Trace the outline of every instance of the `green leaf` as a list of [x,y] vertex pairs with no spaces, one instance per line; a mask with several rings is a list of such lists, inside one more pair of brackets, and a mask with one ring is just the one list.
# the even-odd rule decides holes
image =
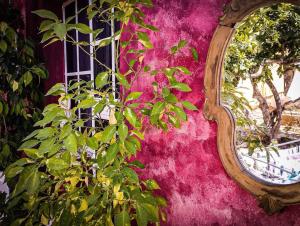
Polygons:
[[145,168],[144,163],[143,165],[140,161],[136,160],[135,160],[131,162],[130,161],[129,165],[132,166],[142,169],[144,169]]
[[177,106],[173,106],[172,109],[178,117],[185,121],[187,120],[187,116],[183,109]]
[[151,43],[147,33],[143,32],[137,32],[138,37],[138,41],[146,48],[151,49],[153,48],[153,44]]
[[130,85],[124,75],[123,75],[119,73],[114,74],[116,75],[116,77],[121,84],[126,88],[128,89],[130,86]]
[[128,167],[124,167],[122,170],[123,175],[128,178],[128,179],[134,183],[138,183],[139,181],[139,179],[137,173],[132,169]]
[[95,80],[95,84],[97,89],[100,89],[108,83],[107,80],[108,82],[109,73],[107,70],[106,72],[102,72],[97,75]]
[[176,69],[177,69],[183,73],[187,75],[191,75],[191,73],[186,67],[182,66],[177,66]]
[[72,131],[72,126],[69,124],[64,125],[61,129],[61,132],[59,136],[60,141],[61,140],[67,137]]
[[94,150],[97,150],[98,148],[98,142],[96,138],[94,137],[88,137],[87,139],[87,143],[86,141],[88,147],[89,147]]
[[199,58],[197,50],[194,48],[190,48],[190,50],[192,54],[194,61],[197,62],[199,61]]
[[137,150],[140,150],[141,149],[141,145],[139,140],[134,136],[130,136],[126,139],[129,141],[134,144]]
[[60,94],[65,92],[65,89],[64,84],[60,83],[59,83],[57,84],[56,84],[51,88],[50,89],[46,94],[46,96],[52,95],[56,96]]
[[146,24],[145,23],[144,28],[145,28],[155,32],[159,31],[160,30],[156,27],[152,25]]
[[58,146],[56,145],[55,144],[55,138],[51,138],[51,139],[44,140],[40,145],[38,149],[38,153],[39,155],[43,155],[50,152],[57,152],[58,150],[57,151]]
[[158,101],[160,102],[156,102],[153,107],[151,112],[151,116],[156,115],[160,115],[160,113],[164,110],[165,106],[165,103],[163,102]]
[[54,136],[56,129],[55,129],[51,127],[45,127],[47,128],[40,129],[37,134],[36,137],[36,138],[40,140],[42,139],[46,139],[46,138]]
[[169,103],[175,104],[179,102],[178,101],[177,97],[173,94],[172,93],[170,94],[166,97],[164,99]]
[[12,87],[14,92],[19,88],[19,83],[18,82],[14,80],[13,83]]
[[183,83],[176,83],[174,84],[173,84],[171,88],[173,88],[183,92],[191,92],[192,90],[187,84]]
[[197,107],[190,102],[188,101],[183,101],[182,103],[183,107],[189,110],[196,111],[198,110]]
[[156,181],[152,179],[147,180],[145,181],[146,187],[150,190],[156,190],[160,189],[160,187]]
[[94,107],[94,114],[100,113],[104,110],[105,104],[100,102]]
[[101,140],[104,143],[109,143],[115,134],[116,132],[116,126],[114,125],[110,125],[106,127],[102,133]]
[[34,67],[32,68],[31,69],[32,73],[36,74],[37,75],[41,78],[46,79],[47,78],[47,74],[46,71],[39,67]]
[[87,25],[82,23],[79,23],[75,24],[69,24],[68,26],[68,30],[75,29],[79,31],[80,33],[87,34],[93,33],[93,30]]
[[38,16],[46,19],[50,19],[56,21],[58,21],[58,17],[52,12],[48,10],[41,9],[39,10],[33,11],[34,14],[38,15]]
[[180,128],[180,122],[177,118],[172,115],[168,115],[169,122],[176,128]]
[[170,90],[168,88],[164,87],[162,90],[162,93],[164,98],[170,95]]
[[39,170],[34,170],[29,176],[27,179],[28,179],[28,183],[26,189],[27,190],[29,194],[35,194],[39,188],[40,184],[40,175],[38,171]]
[[30,173],[30,171],[31,169],[27,167],[27,168],[24,169],[21,173],[16,184],[16,186],[15,186],[10,198],[16,197],[18,195],[24,191],[25,191],[27,183],[28,183],[28,180],[27,180]]
[[26,148],[29,149],[27,148],[32,148],[41,142],[37,140],[29,140],[25,142],[18,148],[18,150],[22,150]]
[[144,65],[144,72],[149,72],[151,70],[150,66],[146,65],[145,67]]
[[129,152],[129,156],[137,154],[136,153],[136,148],[135,144],[130,142],[131,141],[126,140],[124,144],[125,144],[125,147],[128,152]]
[[108,46],[112,41],[112,39],[113,38],[109,37],[107,38],[106,38],[99,40],[97,47],[100,47],[98,48]]
[[19,174],[23,171],[24,167],[20,166],[17,166],[13,167],[8,167],[5,171],[5,177],[8,179],[12,178]]
[[53,27],[54,23],[52,20],[43,20],[45,21],[41,21],[43,22],[41,23],[39,28],[40,32],[44,32],[47,31]]
[[137,61],[136,59],[131,59],[129,63],[129,66],[132,68]]
[[88,20],[92,20],[98,13],[98,11],[97,10],[93,10],[90,8],[88,8],[87,12],[88,16]]
[[45,43],[47,41],[52,38],[54,38],[54,34],[53,30],[49,30],[44,33],[42,38],[41,43]]
[[23,149],[22,149],[26,155],[27,156],[33,159],[37,159],[43,156],[39,155],[38,150],[39,149],[29,148],[25,148]]
[[160,196],[158,196],[157,195],[156,200],[159,206],[166,207],[167,207],[167,203],[166,199]]
[[136,205],[137,219],[138,226],[147,226],[149,221],[154,222],[158,222],[159,220],[158,207],[141,201],[137,201]]
[[152,0],[139,0],[138,2],[146,6],[151,7],[153,6]]
[[116,143],[112,144],[107,150],[107,152],[105,156],[105,162],[106,164],[112,162],[116,157],[119,151],[118,144]]
[[131,133],[132,134],[138,137],[139,139],[144,140],[145,138],[144,137],[144,133],[141,132],[137,130],[132,130]]
[[77,151],[77,139],[75,134],[74,133],[70,133],[72,134],[69,134],[67,138],[64,140],[64,144],[67,150],[71,152],[72,153],[76,153]]
[[137,128],[141,127],[141,124],[136,114],[132,109],[127,107],[126,109],[125,107],[124,115],[125,117],[128,121],[133,127]]
[[118,128],[118,134],[120,138],[121,142],[124,142],[128,134],[128,129],[127,125],[123,122]]
[[124,210],[118,214],[117,213],[114,217],[114,222],[115,226],[129,226],[131,225],[130,221],[130,217],[127,211]]
[[24,158],[20,159],[15,162],[8,167],[13,166],[23,166],[27,164],[33,163],[34,161],[28,158]]
[[129,101],[138,99],[143,93],[141,92],[131,92],[127,97],[125,102],[128,102]]
[[57,158],[53,157],[49,159],[46,162],[47,168],[50,170],[58,171],[66,169],[69,167],[69,164],[62,159]]
[[93,98],[89,98],[84,100],[83,100],[79,103],[77,107],[83,109],[91,108],[92,107],[96,105],[97,103],[97,101]]
[[187,41],[185,40],[180,40],[177,46],[178,46],[179,49],[183,48],[187,45]]
[[177,53],[178,50],[178,46],[173,46],[173,48],[172,46],[170,50],[171,54],[173,54]]
[[67,29],[65,24],[61,23],[57,24],[55,24],[53,28],[53,30],[54,32],[61,41],[64,40],[65,37],[67,33]]
[[6,41],[2,40],[0,40],[0,51],[1,49],[2,53],[5,53],[7,50],[7,45]]

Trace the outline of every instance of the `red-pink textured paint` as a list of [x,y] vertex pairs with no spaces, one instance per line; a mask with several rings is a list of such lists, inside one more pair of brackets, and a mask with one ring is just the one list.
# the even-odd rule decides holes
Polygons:
[[[161,194],[167,198],[169,203],[168,211],[168,221],[166,225],[174,226],[215,225],[300,225],[300,207],[290,207],[285,209],[283,213],[268,216],[259,208],[255,198],[241,188],[226,174],[218,155],[216,141],[216,135],[217,127],[214,123],[210,123],[204,119],[202,111],[204,100],[204,85],[203,87],[205,61],[212,36],[222,12],[225,1],[221,0],[176,0],[168,1],[156,0],[154,9],[147,11],[148,19],[160,29],[159,33],[150,35],[155,47],[147,56],[145,60],[152,68],[170,65],[183,65],[189,68],[194,74],[186,80],[194,90],[188,94],[180,94],[182,98],[190,100],[200,108],[199,112],[189,112],[189,121],[180,129],[174,129],[167,133],[163,133],[153,127],[146,132],[146,140],[143,145],[143,150],[138,157],[147,166],[143,173],[144,178],[151,177],[155,178],[161,186]],[[188,51],[183,56],[171,61],[164,60],[169,48],[180,39],[185,39],[198,50],[200,58],[199,63],[194,62]],[[153,79],[148,79],[144,77],[135,83],[134,90],[146,91],[150,90]],[[146,99],[152,94],[147,93],[142,96]]]

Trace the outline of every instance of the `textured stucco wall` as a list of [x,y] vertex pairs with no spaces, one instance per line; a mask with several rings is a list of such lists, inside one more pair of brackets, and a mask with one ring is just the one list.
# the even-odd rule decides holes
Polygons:
[[[148,11],[148,18],[160,29],[159,33],[152,36],[155,48],[145,60],[154,67],[181,64],[187,67],[193,71],[193,76],[187,80],[194,92],[182,95],[197,105],[201,110],[196,113],[189,112],[189,121],[180,129],[164,134],[153,128],[147,131],[143,153],[138,156],[146,164],[145,177],[154,177],[161,185],[161,193],[166,196],[169,202],[167,225],[189,226],[199,225],[300,225],[300,206],[286,208],[284,212],[273,216],[268,216],[257,206],[257,202],[252,196],[237,185],[225,172],[218,155],[216,141],[217,126],[207,121],[203,118],[202,110],[204,101],[204,90],[203,86],[205,62],[210,42],[223,8],[225,0],[177,0],[167,1],[157,0],[154,9]],[[200,63],[194,63],[188,52],[183,56],[179,57],[173,62],[163,60],[167,54],[168,48],[180,39],[187,39],[198,50],[200,57]],[[135,90],[146,90],[151,87],[152,79],[147,81],[143,78],[135,84]],[[150,96],[144,95],[144,99]]]

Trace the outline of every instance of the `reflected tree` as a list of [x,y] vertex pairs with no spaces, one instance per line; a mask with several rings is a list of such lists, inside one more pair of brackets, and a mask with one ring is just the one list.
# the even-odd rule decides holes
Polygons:
[[[287,95],[290,88],[296,72],[299,68],[300,58],[300,7],[288,4],[278,4],[273,6],[259,9],[249,16],[238,26],[235,34],[228,48],[225,60],[225,76],[222,94],[222,98],[231,108],[237,119],[237,125],[245,128],[256,127],[255,132],[249,128],[248,134],[239,137],[247,143],[250,151],[262,145],[268,145],[274,140],[280,141],[280,127],[282,123],[282,115],[287,105],[291,104],[292,101],[282,102],[282,98]],[[263,124],[259,125],[248,117],[249,111],[252,110],[247,99],[236,88],[241,81],[247,79],[251,81],[253,94],[253,98],[257,100],[263,117]],[[270,89],[275,101],[276,107],[272,108],[259,88],[259,83],[263,83]],[[277,73],[284,81],[284,92],[280,93],[274,83],[272,69],[277,64]]]

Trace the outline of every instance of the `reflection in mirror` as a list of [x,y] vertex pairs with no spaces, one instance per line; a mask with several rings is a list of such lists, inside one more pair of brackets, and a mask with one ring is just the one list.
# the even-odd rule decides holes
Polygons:
[[227,49],[223,72],[221,103],[230,109],[235,119],[236,127],[236,154],[242,167],[252,176],[266,183],[283,185],[300,182],[300,60],[300,7],[289,4],[278,4],[269,7],[258,9],[236,26],[236,31]]

